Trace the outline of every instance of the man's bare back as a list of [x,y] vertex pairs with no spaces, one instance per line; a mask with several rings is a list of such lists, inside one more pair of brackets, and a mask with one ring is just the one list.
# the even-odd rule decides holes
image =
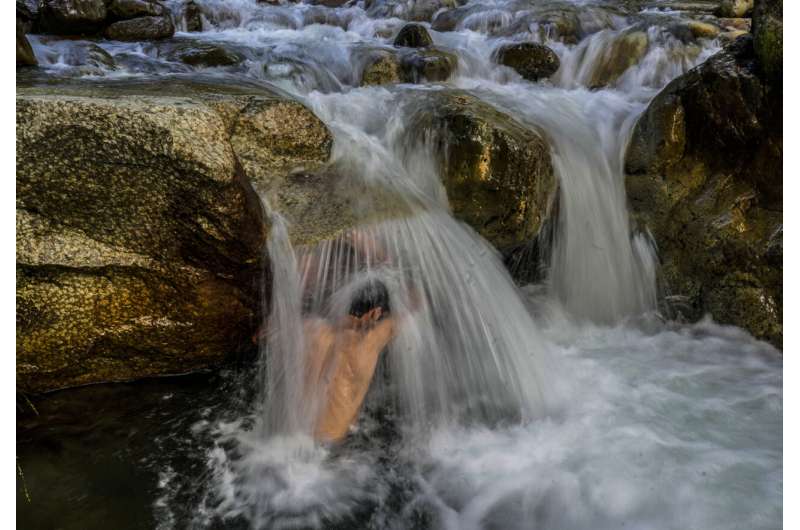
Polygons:
[[306,333],[309,341],[306,385],[312,390],[319,389],[322,393],[315,429],[315,437],[321,441],[334,442],[343,438],[356,418],[372,381],[380,354],[395,334],[395,323],[392,317],[383,317],[383,311],[379,306],[359,317],[347,316],[342,326],[335,328],[323,320],[307,322]]

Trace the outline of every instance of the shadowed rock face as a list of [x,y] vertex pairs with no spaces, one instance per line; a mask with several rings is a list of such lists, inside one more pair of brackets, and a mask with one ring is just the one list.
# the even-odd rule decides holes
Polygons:
[[[17,88],[17,387],[25,391],[41,391],[81,384],[188,372],[217,364],[229,355],[250,348],[250,338],[257,325],[263,242],[268,228],[259,200],[249,182],[248,166],[257,149],[261,179],[299,167],[317,169],[329,156],[330,138],[321,123],[304,106],[261,89],[212,87],[213,95],[202,84],[133,85],[101,88]],[[317,127],[313,144],[305,142],[309,126]]]
[[514,119],[472,96],[457,91],[446,91],[430,99],[430,105],[418,112],[411,129],[417,134],[426,130],[434,135],[441,162],[441,172],[450,205],[455,217],[467,223],[500,250],[524,243],[535,237],[548,213],[555,194],[556,186],[548,145],[542,136],[518,123]]
[[37,61],[34,52],[25,34],[24,23],[18,16],[16,22],[16,66],[37,66]]
[[50,33],[59,34],[70,34],[93,33],[101,29],[107,15],[106,0],[44,0],[42,4],[40,19],[44,30]]
[[710,312],[718,321],[744,327],[756,336],[780,346],[782,339],[782,129],[780,90],[758,75],[759,69],[750,37],[743,37],[698,67],[673,81],[653,100],[636,125],[626,158],[627,191],[634,217],[653,231],[662,261],[662,278],[666,291],[678,301],[671,309],[692,321]]
[[783,48],[782,35],[782,0],[761,0],[756,3],[752,19],[755,52],[757,57],[759,66],[764,75],[769,79],[772,84],[779,88],[782,83],[783,60],[782,55]]

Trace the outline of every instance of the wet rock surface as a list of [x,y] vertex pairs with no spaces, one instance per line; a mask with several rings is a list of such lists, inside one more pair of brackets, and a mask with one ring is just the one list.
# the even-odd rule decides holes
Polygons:
[[760,77],[751,37],[745,36],[701,65],[672,81],[651,103],[636,125],[626,159],[628,197],[635,217],[653,231],[661,258],[664,289],[678,301],[671,309],[691,321],[708,312],[721,322],[741,326],[757,336],[780,346],[782,338],[782,264],[769,256],[774,255],[782,237],[782,121],[779,89]]
[[429,131],[434,136],[441,164],[442,177],[450,206],[455,217],[467,223],[497,248],[502,250],[528,241],[536,236],[549,211],[555,195],[556,184],[547,143],[541,135],[520,124],[511,117],[474,97],[458,91],[445,91],[430,100],[430,106],[419,111],[413,122],[413,131]]
[[65,35],[75,35],[87,33],[94,33],[100,30],[107,15],[106,4],[104,0],[45,0],[41,5],[40,24],[47,32]]
[[123,20],[110,24],[105,30],[105,36],[111,40],[126,41],[157,40],[169,38],[174,34],[175,28],[170,17],[166,16],[142,16],[140,17]]
[[403,26],[394,40],[394,45],[401,47],[418,48],[430,46],[433,42],[428,32],[423,25],[416,24],[408,24]]
[[[321,162],[329,154],[324,143],[315,154],[293,134],[292,123],[305,134],[315,118],[303,105],[255,87],[151,82],[143,85],[19,88],[17,100],[17,385],[20,390],[38,391],[103,381],[115,381],[192,371],[220,363],[226,356],[249,348],[258,313],[263,243],[268,224],[248,177],[249,148],[259,145],[260,176],[308,165],[311,157]],[[269,127],[269,114],[281,117],[282,128]]]
[[557,71],[560,65],[560,60],[553,50],[543,45],[536,43],[519,43],[500,47],[495,53],[496,61],[515,70],[524,78],[531,81],[536,81],[540,79],[549,77]]
[[243,61],[244,57],[240,54],[228,49],[221,45],[194,41],[180,41],[175,45],[170,47],[169,55],[177,60],[192,66],[203,67],[209,67],[230,66],[235,65]]
[[25,26],[25,22],[18,17],[17,16],[16,23],[16,66],[33,66],[37,65],[37,60],[29,41],[26,36]]
[[782,83],[783,61],[782,0],[761,0],[755,4],[752,20],[755,53],[758,60],[758,65],[762,72],[770,81],[773,85],[778,86]]

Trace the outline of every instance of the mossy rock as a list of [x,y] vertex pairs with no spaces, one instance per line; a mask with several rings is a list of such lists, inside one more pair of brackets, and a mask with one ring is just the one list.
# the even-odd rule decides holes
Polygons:
[[780,90],[782,83],[783,64],[782,13],[782,0],[760,0],[755,7],[752,19],[755,52],[761,72],[765,74],[767,78],[776,88]]

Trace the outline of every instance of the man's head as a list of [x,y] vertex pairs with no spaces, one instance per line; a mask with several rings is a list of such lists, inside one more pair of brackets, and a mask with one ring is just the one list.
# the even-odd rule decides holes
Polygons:
[[378,280],[369,280],[360,287],[356,292],[351,302],[349,310],[349,314],[357,318],[359,318],[376,308],[380,309],[381,317],[386,315],[390,312],[389,297],[389,293],[384,283]]

